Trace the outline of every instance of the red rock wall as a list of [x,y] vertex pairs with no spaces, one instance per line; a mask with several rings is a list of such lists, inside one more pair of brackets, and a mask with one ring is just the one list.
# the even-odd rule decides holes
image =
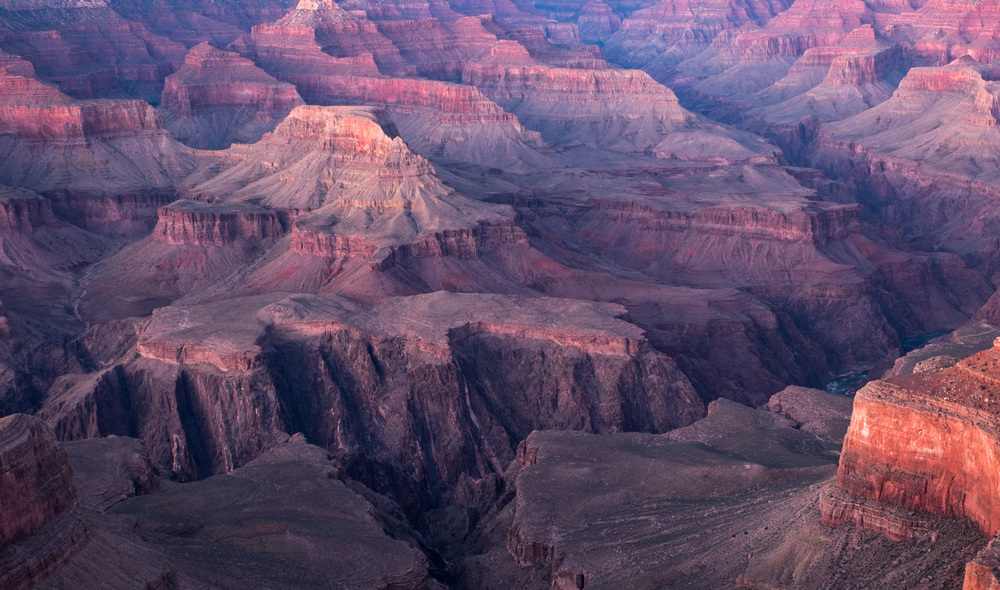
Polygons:
[[926,394],[915,394],[889,382],[873,382],[860,391],[855,400],[853,418],[843,449],[837,480],[842,489],[855,496],[893,504],[908,509],[973,519],[989,536],[1000,532],[1000,441],[995,419],[992,414],[947,401],[948,391],[937,390],[929,400]]
[[210,205],[183,202],[162,207],[158,211],[158,220],[153,233],[154,239],[174,245],[207,246],[225,246],[233,244],[238,237],[253,242],[260,242],[281,237],[284,233],[277,212],[262,210],[233,210],[222,207],[215,209]]
[[41,420],[20,413],[0,419],[0,549],[23,539],[42,528],[47,522],[71,509],[76,503],[76,493],[73,483],[73,476],[65,451],[58,446],[49,429]]

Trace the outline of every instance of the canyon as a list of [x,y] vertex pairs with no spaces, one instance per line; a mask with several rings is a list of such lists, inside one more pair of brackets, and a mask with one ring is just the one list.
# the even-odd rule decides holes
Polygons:
[[660,0],[297,0],[135,2],[131,0],[8,0],[0,9],[0,588],[524,588],[1000,588],[1000,514],[996,501],[1000,241],[997,6],[992,2]]

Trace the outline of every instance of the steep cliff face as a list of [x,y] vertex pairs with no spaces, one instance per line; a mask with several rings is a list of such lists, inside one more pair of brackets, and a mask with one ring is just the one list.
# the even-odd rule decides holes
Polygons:
[[1000,515],[993,491],[998,485],[991,469],[981,467],[996,463],[998,448],[992,429],[992,408],[997,402],[993,390],[997,350],[991,349],[968,358],[950,368],[869,384],[858,395],[838,474],[838,485],[852,495],[915,510],[971,518],[990,536],[1000,531]]
[[40,420],[21,414],[14,414],[0,420],[0,446],[3,450],[0,469],[3,479],[3,518],[0,522],[0,548],[4,548],[36,532],[52,519],[70,510],[76,502],[76,494],[72,480],[72,474],[65,453],[57,444]]
[[12,189],[6,189],[0,198],[0,233],[8,234],[17,233],[31,233],[40,226],[50,226],[56,224],[50,201],[26,190]]
[[[838,472],[837,487],[821,503],[824,522],[834,527],[847,521],[885,534],[895,540],[907,539],[934,527],[930,513],[971,519],[988,537],[1000,532],[1000,512],[996,498],[995,465],[1000,454],[996,433],[997,375],[1000,364],[1000,340],[993,347],[958,361],[930,362],[945,359],[939,356],[917,364],[912,374],[901,374],[870,383],[858,393]],[[994,588],[997,582],[996,538],[966,564],[964,589]],[[959,349],[969,344],[958,341],[939,344],[938,349]]]
[[153,233],[153,239],[173,245],[206,246],[230,246],[238,239],[254,242],[273,241],[284,234],[277,212],[247,207],[218,205],[193,201],[179,201],[159,209],[158,221]]
[[275,79],[249,61],[234,53],[218,49],[203,42],[190,50],[182,67],[166,79],[159,111],[164,117],[166,127],[175,138],[193,147],[205,149],[219,149],[227,147],[233,142],[250,143],[257,141],[265,132],[270,131],[295,107],[304,104],[293,86]]
[[107,100],[77,101],[35,80],[7,73],[0,77],[0,86],[11,89],[0,101],[0,128],[4,135],[0,143],[0,151],[8,163],[0,174],[0,181],[8,185],[30,187],[34,190],[70,189],[104,194],[170,186],[180,177],[192,171],[195,163],[185,149],[169,137],[155,111],[145,102],[134,100]]
[[14,414],[0,419],[0,515],[0,584],[13,590],[24,588],[41,579],[74,551],[86,537],[86,529],[74,510],[77,500],[72,471],[65,452],[56,442],[51,432],[41,420],[22,414]]
[[188,307],[163,308],[143,328],[137,347],[140,356],[92,376],[68,377],[56,385],[42,413],[63,440],[117,434],[142,438],[155,464],[186,479],[227,471],[254,458],[277,431],[302,431],[310,441],[344,455],[349,474],[411,507],[433,504],[463,477],[481,478],[502,471],[521,439],[538,428],[567,428],[600,432],[635,430],[660,432],[690,423],[703,414],[702,402],[671,359],[651,349],[639,329],[614,317],[625,310],[617,306],[556,300],[439,293],[389,300],[373,307],[330,296],[267,296]]

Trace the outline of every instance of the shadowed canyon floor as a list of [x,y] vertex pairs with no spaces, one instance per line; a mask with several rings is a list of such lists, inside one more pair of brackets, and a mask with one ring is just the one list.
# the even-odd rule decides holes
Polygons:
[[[1000,12],[994,2],[574,0],[519,2],[460,0],[170,0],[0,0],[0,572],[0,588],[266,587],[425,588],[988,588],[999,583],[994,474],[998,388],[992,343],[1000,335],[998,175],[1000,171]],[[856,399],[821,392],[830,379],[867,373]],[[909,342],[947,334],[914,352]]]

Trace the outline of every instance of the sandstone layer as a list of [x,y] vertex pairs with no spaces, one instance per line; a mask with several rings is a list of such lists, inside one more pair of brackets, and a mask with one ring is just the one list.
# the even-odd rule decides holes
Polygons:
[[[898,375],[870,383],[858,393],[837,476],[837,488],[823,504],[824,523],[835,526],[849,521],[897,540],[909,538],[928,528],[926,513],[967,518],[990,538],[1000,532],[991,465],[997,458],[995,415],[997,346],[990,348],[961,360],[928,364],[929,359],[916,364],[911,375]],[[996,583],[995,550],[993,542],[966,565],[964,588],[987,588]]]

